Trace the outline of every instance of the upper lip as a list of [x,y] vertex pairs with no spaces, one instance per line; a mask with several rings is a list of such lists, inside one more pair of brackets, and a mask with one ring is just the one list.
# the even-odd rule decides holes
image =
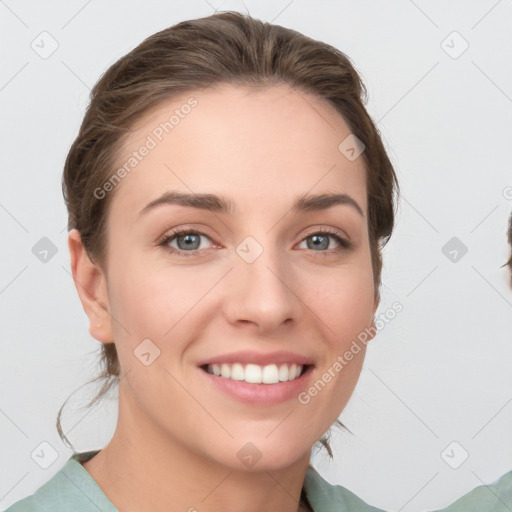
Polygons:
[[198,366],[227,363],[230,364],[236,363],[249,364],[256,364],[262,366],[273,364],[286,364],[284,363],[303,365],[309,365],[313,364],[312,359],[302,355],[287,351],[281,351],[269,353],[264,353],[253,351],[239,351],[216,356],[198,362]]

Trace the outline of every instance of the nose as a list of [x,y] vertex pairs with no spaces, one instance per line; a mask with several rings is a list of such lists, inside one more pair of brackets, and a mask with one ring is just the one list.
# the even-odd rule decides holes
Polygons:
[[228,288],[224,305],[225,314],[229,322],[234,325],[241,324],[251,325],[260,334],[268,334],[280,328],[283,324],[288,323],[295,319],[299,311],[300,304],[293,290],[292,268],[286,262],[283,255],[274,250],[265,249],[251,264],[234,252],[234,267],[228,279]]

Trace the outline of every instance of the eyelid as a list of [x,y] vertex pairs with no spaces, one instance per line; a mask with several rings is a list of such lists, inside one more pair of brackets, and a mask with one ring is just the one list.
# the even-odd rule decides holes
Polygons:
[[156,243],[157,244],[161,243],[164,240],[170,237],[173,237],[182,234],[188,233],[192,233],[206,236],[213,241],[213,235],[211,235],[204,230],[190,225],[181,226],[176,228],[172,228],[168,230],[162,235],[157,238]]
[[313,227],[307,229],[307,233],[303,236],[302,241],[306,237],[310,236],[317,233],[323,233],[331,235],[337,235],[341,238],[343,238],[349,242],[350,242],[350,238],[346,232],[337,228],[331,227],[327,227],[323,226],[317,227],[313,226]]

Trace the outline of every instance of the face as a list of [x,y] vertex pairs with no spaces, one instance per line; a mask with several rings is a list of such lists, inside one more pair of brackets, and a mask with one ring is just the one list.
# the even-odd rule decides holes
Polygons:
[[[161,105],[138,122],[120,154],[119,168],[138,152],[137,161],[115,186],[108,219],[108,247],[105,265],[111,327],[122,369],[119,399],[130,405],[132,429],[139,424],[194,453],[232,468],[241,468],[245,454],[261,456],[257,469],[284,467],[304,456],[339,416],[355,387],[364,358],[364,346],[341,366],[340,359],[363,330],[371,327],[376,307],[367,222],[366,178],[362,157],[350,162],[337,148],[350,133],[348,126],[330,105],[311,95],[280,85],[257,90],[228,86],[184,96]],[[316,205],[308,197],[339,194],[340,200]],[[177,198],[176,194],[191,194],[195,207]],[[260,379],[290,378],[278,383],[254,383]],[[302,376],[294,378],[292,364],[302,365]],[[164,124],[178,108],[171,130]]]

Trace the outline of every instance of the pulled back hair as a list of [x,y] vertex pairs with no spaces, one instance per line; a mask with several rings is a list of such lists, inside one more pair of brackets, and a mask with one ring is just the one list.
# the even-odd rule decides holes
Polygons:
[[[381,250],[393,232],[398,182],[377,128],[364,107],[368,92],[348,57],[336,48],[290,29],[268,23],[237,12],[229,11],[176,24],[151,36],[116,62],[104,73],[91,91],[89,104],[78,134],[69,151],[64,166],[62,186],[68,213],[68,230],[77,229],[89,258],[100,267],[105,263],[107,243],[106,225],[109,206],[115,192],[111,192],[101,199],[94,193],[112,177],[124,141],[137,121],[149,111],[177,96],[226,84],[244,87],[264,87],[286,83],[298,92],[313,94],[329,103],[344,119],[353,133],[366,147],[361,155],[365,162],[368,203],[368,229],[376,299],[380,299],[380,287],[382,260]],[[89,403],[88,408],[105,395],[113,385],[119,382],[120,368],[115,343],[102,343],[99,359],[101,373],[90,382],[101,381],[103,386]],[[60,418],[67,399],[58,412],[57,429],[62,440],[73,447],[62,431]],[[331,458],[330,431],[319,441]],[[338,419],[337,424],[346,428]]]

